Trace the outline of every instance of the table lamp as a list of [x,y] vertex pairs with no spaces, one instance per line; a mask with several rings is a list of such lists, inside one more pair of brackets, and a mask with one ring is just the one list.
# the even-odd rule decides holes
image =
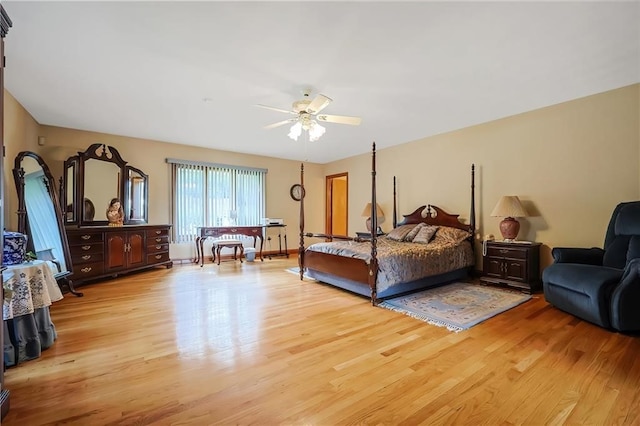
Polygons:
[[[372,233],[371,224],[371,214],[372,204],[368,202],[360,216],[367,217],[366,223],[367,231]],[[377,226],[384,222],[385,216],[383,211],[380,206],[376,202],[376,208]]]
[[500,231],[505,241],[514,241],[518,234],[520,228],[520,224],[514,217],[527,217],[528,215],[517,196],[502,196],[491,213],[491,217],[505,217],[500,223]]

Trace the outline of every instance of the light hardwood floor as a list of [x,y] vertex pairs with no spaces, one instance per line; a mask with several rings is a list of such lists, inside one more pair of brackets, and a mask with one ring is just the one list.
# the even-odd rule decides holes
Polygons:
[[68,295],[50,309],[59,339],[42,357],[6,371],[6,384],[11,393],[11,408],[2,425],[72,424],[77,425],[215,424],[306,425],[371,424],[467,424],[471,425],[554,424],[640,424],[640,339],[603,330],[550,307],[541,296],[465,331],[456,334],[395,312],[371,306],[368,300],[335,288],[299,279],[284,270],[297,262],[294,258],[251,263],[224,262],[219,266],[207,262],[203,268],[189,264],[175,265],[173,269],[159,269],[82,287],[83,299]]

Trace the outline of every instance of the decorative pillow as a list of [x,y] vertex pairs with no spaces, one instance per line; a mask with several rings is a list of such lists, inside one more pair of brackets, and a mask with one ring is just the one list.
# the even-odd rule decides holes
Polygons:
[[442,242],[449,243],[458,244],[468,238],[471,234],[464,230],[456,228],[445,226],[441,226],[436,233],[435,240],[438,240]]
[[426,224],[421,222],[422,223],[419,223],[409,232],[407,234],[404,238],[404,241],[411,242],[422,228],[427,225]]
[[397,241],[403,241],[408,233],[417,225],[415,224],[410,224],[406,225],[401,225],[395,228],[387,234],[387,238]]
[[421,228],[417,234],[412,241],[415,243],[428,244],[433,237],[436,232],[440,228],[437,226],[431,226],[425,224],[425,226]]

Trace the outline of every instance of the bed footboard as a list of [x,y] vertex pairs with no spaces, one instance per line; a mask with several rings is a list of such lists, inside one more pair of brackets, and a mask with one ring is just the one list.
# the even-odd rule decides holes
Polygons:
[[354,281],[361,283],[369,288],[369,267],[365,261],[361,259],[338,256],[338,255],[310,251],[306,251],[304,255],[304,267],[310,269],[325,273],[336,275]]

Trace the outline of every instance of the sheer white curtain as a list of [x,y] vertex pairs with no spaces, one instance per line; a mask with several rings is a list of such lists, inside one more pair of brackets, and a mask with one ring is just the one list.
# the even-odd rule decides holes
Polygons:
[[42,170],[25,175],[25,201],[29,224],[30,234],[35,252],[50,249],[54,257],[60,264],[63,271],[67,270],[55,211],[52,200],[47,190],[44,180],[44,175]]
[[182,161],[173,159],[166,159],[171,166],[172,186],[172,219],[174,242],[186,242],[195,239],[198,227],[207,226],[257,225],[265,214],[265,184],[267,170],[208,163]]

